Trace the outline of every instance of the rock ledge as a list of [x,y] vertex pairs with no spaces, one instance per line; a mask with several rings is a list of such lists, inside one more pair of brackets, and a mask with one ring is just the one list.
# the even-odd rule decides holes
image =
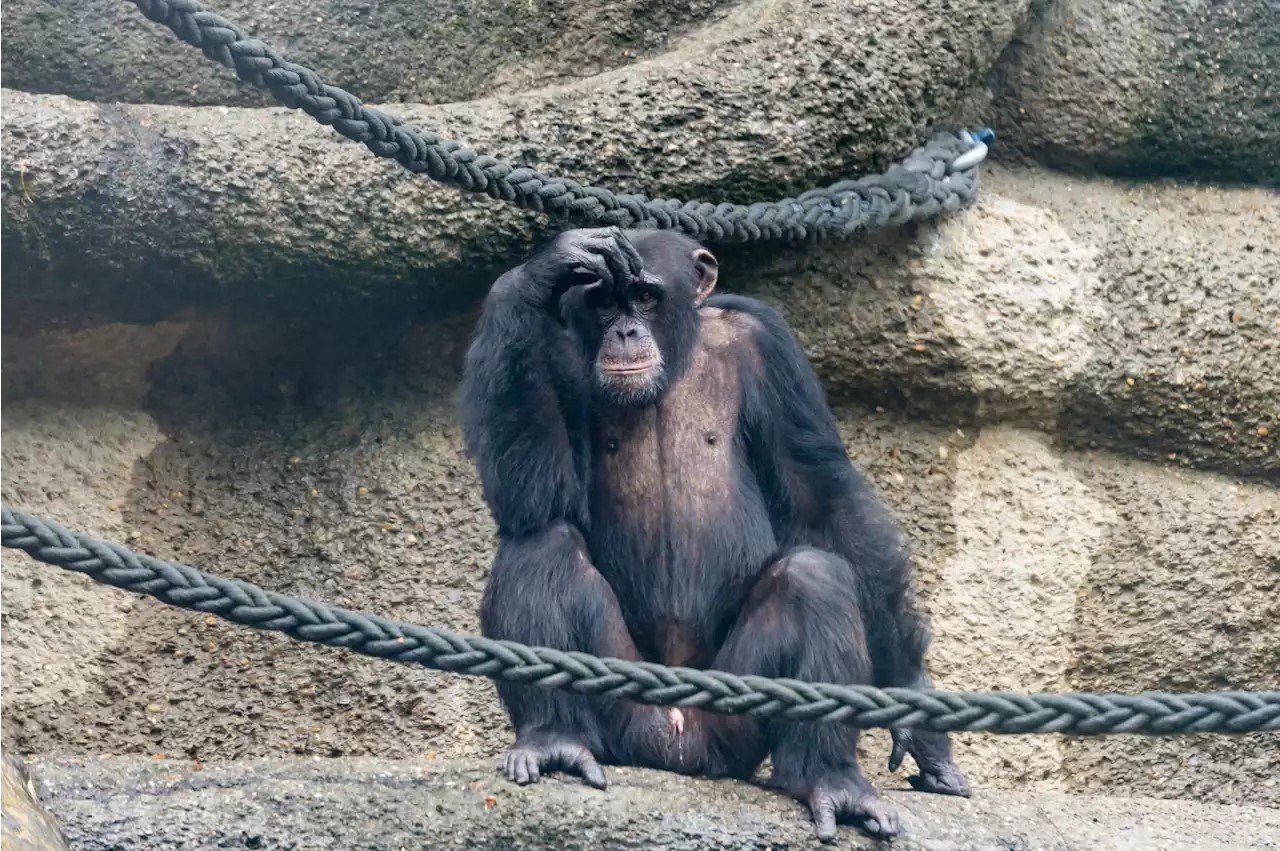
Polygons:
[[[602,793],[556,777],[524,790],[508,784],[496,773],[497,761],[329,759],[246,760],[196,767],[192,761],[116,757],[79,761],[43,761],[29,767],[44,800],[62,823],[76,849],[157,848],[331,848],[392,849],[455,847],[477,849],[750,849],[818,847],[803,809],[787,799],[742,783],[701,781],[646,770],[609,769],[610,789]],[[983,793],[968,801],[886,789],[904,819],[904,834],[893,848],[944,851],[1118,849],[1170,851],[1212,849],[1280,849],[1280,810],[1134,798],[1076,797],[1059,794]],[[837,848],[882,848],[851,829],[842,832]]]

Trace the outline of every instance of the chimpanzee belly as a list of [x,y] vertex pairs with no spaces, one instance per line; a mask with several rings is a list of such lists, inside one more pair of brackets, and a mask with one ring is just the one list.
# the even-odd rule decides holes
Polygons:
[[597,416],[593,431],[592,522],[588,538],[593,563],[614,588],[635,644],[648,659],[670,665],[709,666],[742,607],[753,580],[775,551],[775,542],[765,503],[737,436],[742,364],[731,352],[705,343],[695,354],[688,369],[658,405],[646,409],[613,411]]

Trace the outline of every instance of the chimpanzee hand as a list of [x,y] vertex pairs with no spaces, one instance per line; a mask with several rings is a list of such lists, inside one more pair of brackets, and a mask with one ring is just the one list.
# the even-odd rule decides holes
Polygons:
[[535,303],[543,307],[554,307],[562,296],[572,287],[600,282],[610,290],[622,288],[641,275],[642,263],[639,253],[618,227],[599,229],[580,229],[561,233],[541,252],[525,264],[526,279]]
[[604,773],[590,750],[575,739],[565,734],[543,732],[520,736],[505,760],[504,770],[508,778],[521,786],[537,782],[544,771],[562,770],[580,775],[587,785],[600,789],[606,788],[606,781]]
[[835,840],[838,823],[855,823],[873,837],[888,839],[901,831],[898,815],[894,809],[879,797],[871,784],[855,769],[844,772],[834,772],[823,776],[809,788],[807,795],[801,796],[809,806],[819,840],[826,842]]

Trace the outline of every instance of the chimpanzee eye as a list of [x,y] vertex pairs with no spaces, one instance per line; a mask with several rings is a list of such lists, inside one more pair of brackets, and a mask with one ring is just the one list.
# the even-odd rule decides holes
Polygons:
[[656,299],[655,295],[650,290],[641,290],[635,297],[636,302],[643,305],[648,305],[653,303]]

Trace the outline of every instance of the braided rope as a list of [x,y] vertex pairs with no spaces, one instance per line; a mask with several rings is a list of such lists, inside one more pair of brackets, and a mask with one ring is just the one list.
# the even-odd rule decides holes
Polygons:
[[0,518],[0,545],[24,551],[39,561],[88,576],[95,581],[261,630],[282,632],[298,640],[344,648],[368,656],[464,674],[606,698],[624,698],[651,705],[701,708],[719,713],[817,723],[845,722],[862,728],[917,727],[933,731],[979,731],[1008,734],[1062,733],[1071,735],[1209,733],[1241,733],[1280,730],[1280,692],[1126,695],[969,693],[837,685],[734,675],[719,671],[667,667],[459,635],[294,598],[131,551],[5,507]]
[[583,223],[681,231],[704,241],[796,240],[874,230],[952,213],[974,202],[978,192],[978,166],[986,154],[986,145],[967,134],[940,133],[887,172],[804,192],[797,197],[745,205],[649,198],[638,194],[620,194],[497,160],[363,104],[358,97],[326,82],[311,70],[284,60],[271,46],[245,36],[237,25],[202,7],[196,0],[130,0],[151,20],[168,26],[180,39],[202,50],[206,57],[234,70],[242,80],[268,91],[285,106],[300,110],[352,140],[364,143],[377,157],[394,159],[403,167],[441,182],[540,212],[560,214]]

